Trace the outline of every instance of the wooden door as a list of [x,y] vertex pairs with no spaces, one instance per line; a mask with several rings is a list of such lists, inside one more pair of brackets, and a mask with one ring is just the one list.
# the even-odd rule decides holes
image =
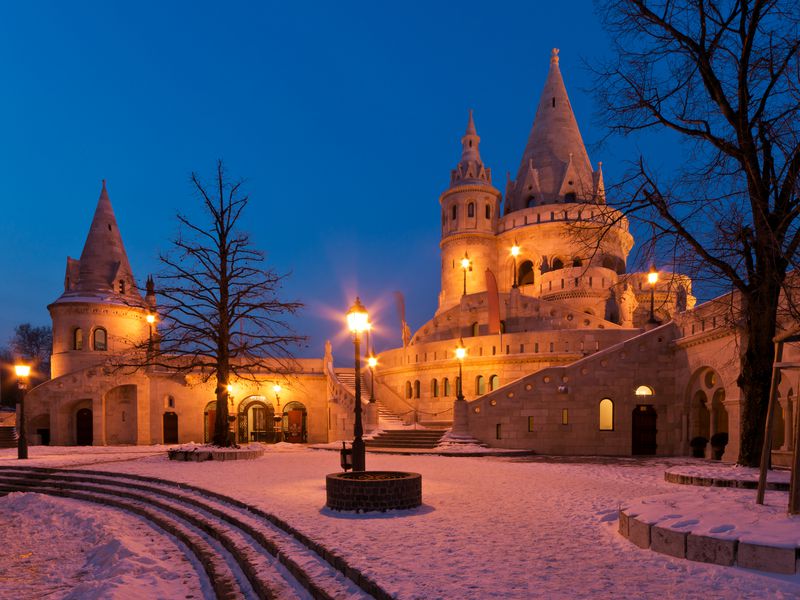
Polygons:
[[656,454],[657,442],[657,413],[652,405],[638,405],[634,410],[632,416],[632,455],[651,455]]
[[303,442],[305,425],[304,412],[303,410],[290,410],[286,413],[287,417],[287,429],[285,432],[285,441],[292,443],[299,443]]
[[76,416],[76,445],[89,446],[93,444],[93,417],[92,410],[87,408],[78,409]]
[[172,412],[166,412],[163,416],[163,444],[178,444],[178,417],[176,413]]

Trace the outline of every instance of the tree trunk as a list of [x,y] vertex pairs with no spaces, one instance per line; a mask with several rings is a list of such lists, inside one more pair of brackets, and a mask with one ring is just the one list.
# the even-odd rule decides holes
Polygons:
[[745,466],[758,468],[763,444],[774,355],[774,344],[773,339],[776,331],[777,311],[781,288],[780,283],[770,277],[747,298],[743,298],[742,316],[744,321],[743,328],[742,353],[740,357],[740,374],[737,381],[740,391],[740,445],[738,463]]

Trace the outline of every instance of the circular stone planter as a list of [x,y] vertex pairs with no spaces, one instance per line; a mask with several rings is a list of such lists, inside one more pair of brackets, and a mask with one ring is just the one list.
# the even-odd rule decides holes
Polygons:
[[408,472],[376,471],[357,472],[328,474],[326,477],[327,507],[334,510],[362,512],[398,509],[410,509],[420,506],[422,502],[422,480],[420,474]]

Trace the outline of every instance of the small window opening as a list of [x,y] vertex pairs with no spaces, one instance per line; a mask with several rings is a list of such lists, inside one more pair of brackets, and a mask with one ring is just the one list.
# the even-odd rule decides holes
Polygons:
[[552,97],[552,107],[555,107],[556,105],[556,101],[555,97]]

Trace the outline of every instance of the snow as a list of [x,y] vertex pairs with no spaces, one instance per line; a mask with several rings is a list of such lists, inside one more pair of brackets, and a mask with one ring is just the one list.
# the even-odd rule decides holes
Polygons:
[[[713,479],[757,482],[759,478],[759,469],[737,465],[715,464],[701,464],[683,465],[668,469],[668,472],[680,475]],[[789,483],[791,475],[790,471],[786,470],[767,470],[767,481],[778,483]]]
[[637,520],[667,528],[710,537],[785,548],[800,546],[800,516],[788,516],[787,511],[788,494],[784,492],[766,492],[764,505],[755,504],[756,491],[752,490],[698,487],[693,486],[678,492],[637,499],[626,504],[626,514],[636,515]]
[[31,493],[12,493],[0,499],[0,549],[0,598],[57,598],[80,600],[91,598],[204,598],[197,573],[175,540],[150,526],[146,521],[125,513],[89,503]]
[[[741,503],[737,518],[748,515],[747,501],[753,502],[753,491],[679,486],[664,482],[664,470],[689,462],[681,459],[653,459],[570,457],[447,457],[431,455],[410,456],[367,453],[367,467],[372,470],[411,471],[423,474],[423,506],[416,510],[361,514],[339,513],[325,509],[325,474],[339,471],[339,454],[312,450],[298,445],[277,444],[256,460],[200,463],[168,461],[164,447],[140,448],[144,455],[118,448],[68,449],[33,447],[26,466],[85,465],[93,461],[103,470],[145,475],[190,483],[237,498],[276,515],[341,556],[400,599],[461,598],[465,599],[554,597],[587,598],[651,598],[659,595],[671,598],[794,598],[800,596],[800,576],[784,576],[688,561],[637,548],[616,532],[618,507],[632,505],[635,497],[686,494],[698,511],[708,509],[727,496]],[[783,492],[768,492],[768,511],[778,516]],[[0,450],[0,465],[19,464],[12,450]],[[749,507],[755,518],[740,527],[754,532],[763,515]],[[5,527],[0,530],[0,548],[12,537]],[[708,519],[708,530],[731,523]],[[117,535],[126,540],[129,532],[121,525]],[[54,537],[67,534],[68,526],[56,530]],[[665,503],[653,512],[664,514]],[[715,509],[721,518],[726,509]],[[786,525],[797,531],[796,522]]]

